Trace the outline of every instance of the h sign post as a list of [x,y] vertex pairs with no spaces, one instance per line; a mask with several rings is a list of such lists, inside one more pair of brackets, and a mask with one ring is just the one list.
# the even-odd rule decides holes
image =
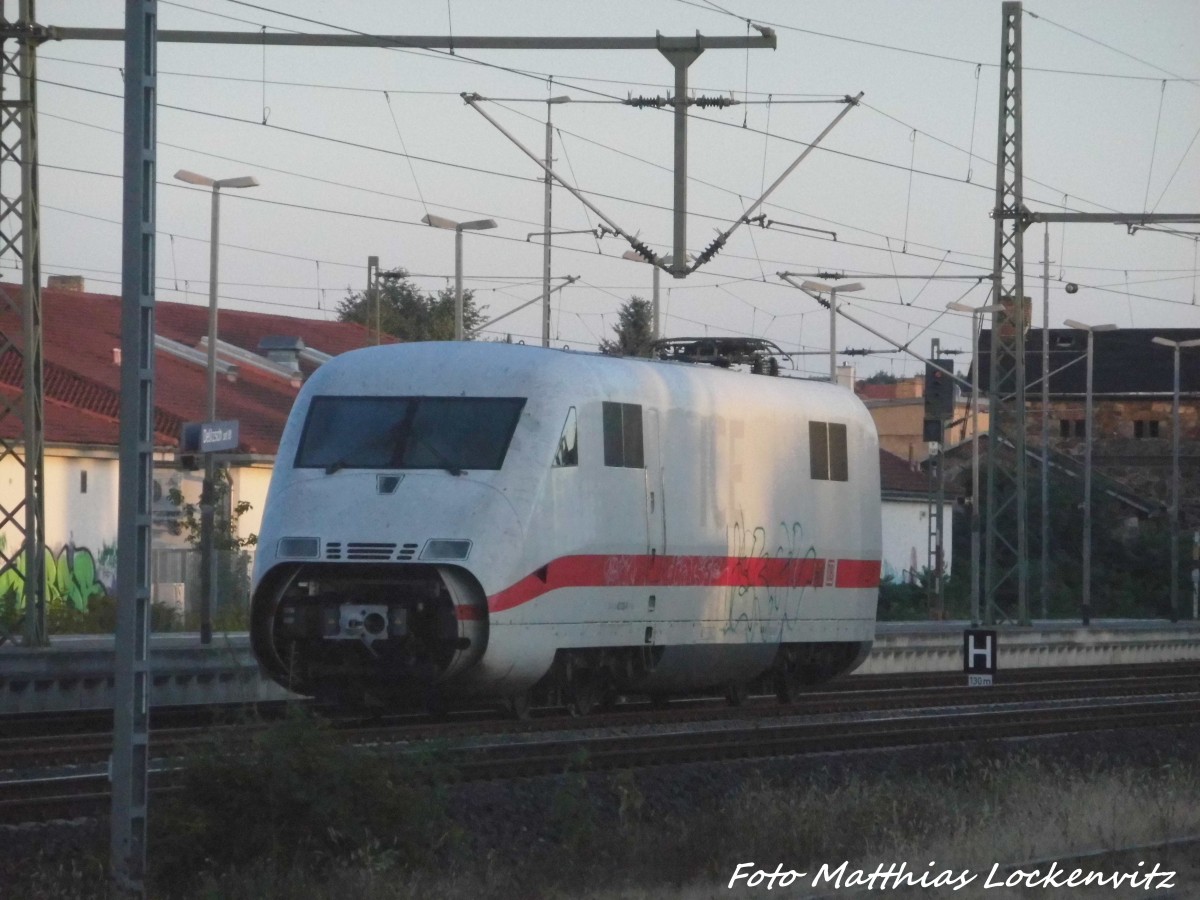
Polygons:
[[968,686],[992,686],[996,670],[998,650],[997,641],[997,632],[993,630],[968,629],[964,631],[964,670],[968,676]]

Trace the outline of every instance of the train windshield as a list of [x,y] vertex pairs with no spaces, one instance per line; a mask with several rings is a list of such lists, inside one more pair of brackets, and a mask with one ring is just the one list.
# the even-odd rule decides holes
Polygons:
[[500,470],[526,398],[416,397],[345,397],[323,396],[312,399],[295,463],[296,468],[322,468],[331,474],[342,468],[399,469],[443,469],[457,475],[469,470]]

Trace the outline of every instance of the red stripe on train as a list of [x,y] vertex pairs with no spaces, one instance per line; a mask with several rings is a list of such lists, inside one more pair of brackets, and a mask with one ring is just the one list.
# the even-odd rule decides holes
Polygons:
[[511,586],[487,598],[489,611],[498,612],[513,608],[554,590],[584,587],[677,586],[817,587],[827,585],[840,588],[871,588],[879,585],[881,564],[879,560],[828,560],[811,558],[774,559],[766,558],[687,556],[655,557],[640,555],[587,555],[560,558]]

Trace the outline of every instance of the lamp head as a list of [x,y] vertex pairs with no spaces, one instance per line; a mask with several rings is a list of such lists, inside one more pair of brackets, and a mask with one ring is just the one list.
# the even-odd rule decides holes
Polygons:
[[215,184],[215,180],[203,175],[187,170],[180,169],[173,175],[176,179],[187,183],[210,187]]

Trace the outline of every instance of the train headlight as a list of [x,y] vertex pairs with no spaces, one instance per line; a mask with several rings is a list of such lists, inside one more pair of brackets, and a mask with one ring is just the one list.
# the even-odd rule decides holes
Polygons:
[[283,537],[278,541],[277,550],[278,556],[284,558],[313,559],[319,556],[319,539],[315,537]]
[[472,543],[468,540],[431,539],[426,542],[419,559],[426,560],[466,560],[470,552]]

